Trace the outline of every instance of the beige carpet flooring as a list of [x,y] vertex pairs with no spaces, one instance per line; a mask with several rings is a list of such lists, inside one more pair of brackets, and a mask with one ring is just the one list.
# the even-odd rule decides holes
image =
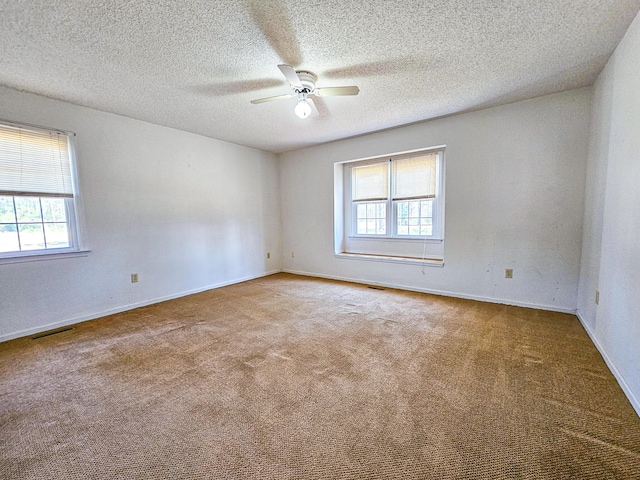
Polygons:
[[0,477],[4,479],[533,479],[640,479],[640,420],[575,316],[420,294],[283,274],[279,274],[79,324],[72,330],[37,339],[26,338],[0,343]]

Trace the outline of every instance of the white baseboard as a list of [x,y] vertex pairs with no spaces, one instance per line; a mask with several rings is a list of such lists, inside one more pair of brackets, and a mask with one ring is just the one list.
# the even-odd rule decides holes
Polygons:
[[368,285],[380,286],[390,288],[417,292],[464,299],[473,300],[489,303],[502,304],[562,313],[575,314],[577,310],[568,308],[522,302],[491,297],[486,297],[446,291],[434,289],[428,289],[383,282],[377,282],[361,279],[313,273],[288,269],[283,269],[282,272],[299,275],[343,281]]
[[588,326],[581,314],[579,310],[576,310],[576,315],[580,321],[583,327],[598,350],[603,358],[609,369],[612,373],[638,415],[640,417],[640,400],[636,396],[614,363],[598,340],[593,331]]
[[2,335],[0,335],[0,342],[2,342],[17,338],[24,337],[59,328],[110,315],[157,303],[182,297],[246,281],[271,275],[279,272],[282,270],[274,270],[257,275],[249,276],[206,286],[191,290],[130,304],[117,307],[111,309],[71,318],[56,322]]

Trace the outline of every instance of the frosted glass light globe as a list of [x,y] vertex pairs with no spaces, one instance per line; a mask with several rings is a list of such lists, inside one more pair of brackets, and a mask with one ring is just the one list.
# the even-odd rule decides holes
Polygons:
[[296,106],[294,111],[297,116],[302,119],[308,118],[312,111],[311,105],[306,101],[308,100],[300,100]]

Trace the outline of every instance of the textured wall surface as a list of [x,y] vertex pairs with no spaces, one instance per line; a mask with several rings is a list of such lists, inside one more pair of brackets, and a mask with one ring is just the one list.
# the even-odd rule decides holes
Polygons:
[[[441,292],[494,301],[499,301],[574,312],[579,272],[591,89],[587,88],[409,126],[280,155],[280,172],[283,225],[283,263],[285,270]],[[334,163],[438,145],[446,145],[446,203],[444,268],[424,268],[420,266],[335,258],[333,248]],[[514,269],[514,279],[504,279],[504,268]]]
[[[2,118],[75,131],[78,170],[85,227],[84,243],[92,252],[86,257],[0,265],[0,339],[133,306],[279,270],[280,235],[276,159],[272,154],[176,130],[14,91],[0,87]],[[130,283],[130,273],[139,273],[139,283]]]
[[[578,307],[581,318],[640,414],[640,188],[640,93],[640,78],[637,73],[640,66],[640,17],[637,17],[596,83],[591,131],[591,148],[589,154],[589,171],[594,173],[588,179],[583,254]],[[599,290],[599,305],[595,304],[595,291]]]

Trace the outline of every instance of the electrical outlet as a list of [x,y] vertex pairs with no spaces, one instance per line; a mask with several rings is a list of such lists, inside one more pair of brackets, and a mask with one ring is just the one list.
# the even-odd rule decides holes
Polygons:
[[132,273],[131,276],[131,283],[137,283],[138,281],[138,274],[136,273]]
[[267,259],[270,259],[271,258],[270,253],[271,252],[267,252]]
[[596,305],[599,305],[599,295],[600,295],[598,290],[596,290],[595,297],[595,301]]
[[295,258],[295,252],[292,251],[291,254],[291,258]]
[[513,277],[513,269],[505,269],[505,278],[510,279],[514,278]]

